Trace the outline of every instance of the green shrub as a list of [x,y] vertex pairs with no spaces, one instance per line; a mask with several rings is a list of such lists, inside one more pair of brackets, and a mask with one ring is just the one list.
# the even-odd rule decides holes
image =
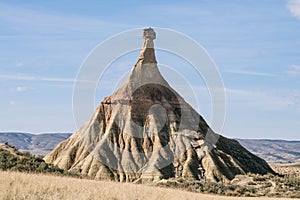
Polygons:
[[45,163],[45,162],[41,157],[37,157],[32,155],[28,152],[20,153],[22,152],[17,151],[15,147],[9,146],[10,147],[15,150],[16,150],[15,154],[10,152],[9,151],[4,149],[0,149],[0,169],[3,170],[10,170],[24,172],[46,173],[67,174],[69,173],[67,172],[66,172],[53,165]]
[[253,181],[258,182],[266,181],[266,178],[263,176],[255,176],[254,178],[253,176]]

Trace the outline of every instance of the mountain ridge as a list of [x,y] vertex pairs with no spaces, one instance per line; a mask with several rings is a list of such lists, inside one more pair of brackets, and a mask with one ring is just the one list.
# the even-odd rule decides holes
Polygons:
[[0,132],[0,143],[7,143],[11,145],[15,146],[21,151],[28,151],[33,154],[38,155],[43,155],[43,156],[50,152],[57,144],[66,139],[72,134],[68,133],[52,133],[34,134],[30,133],[14,132]]
[[296,141],[294,140],[290,141],[286,140],[282,140],[274,139],[276,140],[264,139],[237,139],[238,141],[250,151],[255,153],[257,155],[264,158],[265,159],[270,163],[279,163],[286,164],[291,163],[300,162],[300,141]]
[[[55,148],[55,146],[73,134],[71,133],[47,133],[35,134],[23,132],[0,132],[0,143],[3,143],[7,142],[11,145],[15,146],[22,151],[28,151],[33,154],[38,155],[45,155]],[[265,159],[268,163],[281,164],[285,164],[299,162],[300,158],[292,159],[288,157],[279,159],[275,156],[269,157],[266,152],[270,152],[270,150],[264,151],[259,151],[259,149],[266,148],[272,148],[268,145],[262,144],[265,142],[274,143],[284,143],[295,144],[290,147],[286,147],[286,150],[291,150],[289,151],[295,150],[300,152],[300,140],[271,139],[247,139],[233,138],[240,143],[247,149],[251,152]],[[44,146],[35,146],[35,149],[30,148],[30,144],[23,139],[21,139],[15,136],[16,134],[23,135],[27,138],[34,136],[38,136],[38,139],[42,142],[46,141],[50,143],[46,149]],[[278,148],[273,148],[273,155],[280,155],[282,149]],[[54,136],[50,139],[44,136]],[[56,136],[59,135],[59,137]]]

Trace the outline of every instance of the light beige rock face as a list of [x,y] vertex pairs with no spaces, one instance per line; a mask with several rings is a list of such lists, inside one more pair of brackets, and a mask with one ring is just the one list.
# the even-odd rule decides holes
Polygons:
[[145,41],[138,60],[125,83],[113,94],[102,101],[87,123],[77,131],[68,139],[60,144],[44,158],[46,162],[52,163],[63,169],[76,171],[97,179],[107,179],[119,181],[150,181],[173,177],[183,177],[189,179],[199,179],[204,178],[216,181],[227,181],[233,179],[235,175],[248,173],[248,172],[261,174],[274,173],[265,161],[252,154],[240,145],[237,141],[225,138],[221,136],[216,144],[212,144],[204,139],[208,131],[212,131],[202,117],[175,91],[169,85],[159,72],[156,61],[153,40],[157,37],[152,29],[145,29],[144,36]]

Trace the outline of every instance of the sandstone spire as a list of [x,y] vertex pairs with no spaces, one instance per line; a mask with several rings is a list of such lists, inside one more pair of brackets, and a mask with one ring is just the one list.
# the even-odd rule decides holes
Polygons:
[[179,177],[191,179],[200,179],[204,178],[216,181],[227,181],[233,179],[237,174],[254,173],[260,174],[275,173],[265,161],[246,150],[235,140],[226,138],[221,136],[216,144],[212,144],[204,139],[208,131],[213,132],[205,121],[167,82],[160,73],[156,63],[153,40],[157,37],[152,28],[144,29],[143,36],[145,40],[138,60],[124,84],[114,93],[103,100],[89,120],[67,140],[62,142],[44,158],[46,162],[52,163],[61,168],[78,172],[96,179],[107,179],[119,181],[152,180],[174,177]]
[[155,56],[154,45],[154,44],[153,40],[156,39],[156,34],[152,28],[150,26],[148,29],[144,29],[143,37],[144,39],[144,43],[142,47],[138,61],[136,65],[148,63],[157,63]]

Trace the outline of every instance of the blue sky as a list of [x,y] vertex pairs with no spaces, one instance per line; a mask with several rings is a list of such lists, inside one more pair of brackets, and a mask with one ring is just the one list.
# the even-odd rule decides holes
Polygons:
[[[229,137],[249,138],[300,139],[300,0],[281,1],[277,0],[213,1],[125,1],[91,1],[87,2],[65,1],[11,1],[0,1],[0,68],[0,131],[17,131],[37,133],[48,132],[72,132],[76,130],[72,112],[72,100],[73,84],[80,66],[91,50],[105,39],[122,31],[134,28],[141,28],[150,26],[173,29],[191,37],[205,48],[216,64],[222,76],[226,90],[227,102],[227,113],[225,125],[222,134]],[[134,52],[126,57],[120,59],[113,65],[121,69],[112,72],[108,79],[114,83],[135,64],[139,52]],[[209,123],[210,120],[210,107],[206,94],[202,94],[202,82],[190,81],[200,100],[200,112]],[[174,58],[168,63],[170,56],[157,51],[157,60],[163,64],[175,65],[184,64]],[[95,98],[97,104],[115,88],[100,85]],[[173,85],[189,102],[189,96],[180,89],[180,85]]]

